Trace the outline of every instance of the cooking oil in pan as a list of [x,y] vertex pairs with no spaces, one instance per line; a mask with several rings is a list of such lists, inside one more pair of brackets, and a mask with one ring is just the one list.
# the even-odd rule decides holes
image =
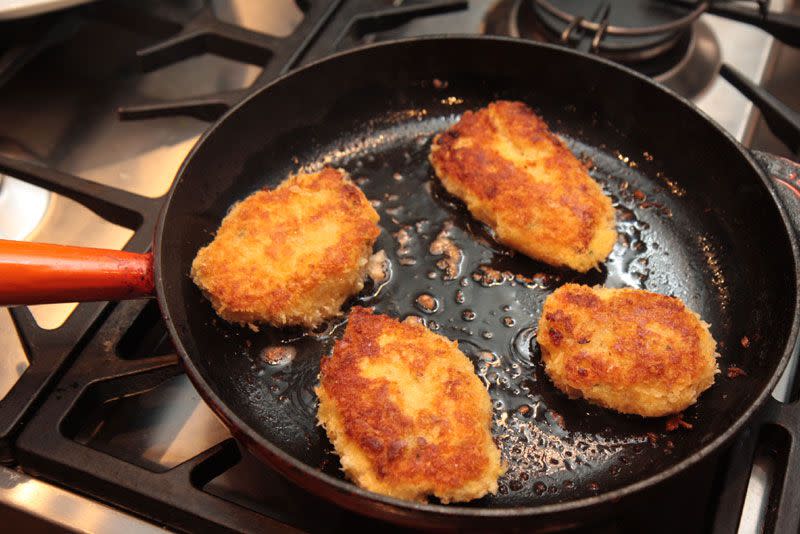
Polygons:
[[[308,446],[332,449],[322,431],[315,427],[316,399],[312,390],[318,379],[320,359],[329,353],[346,325],[346,309],[355,304],[375,307],[375,311],[401,319],[413,316],[438,333],[458,342],[460,349],[473,360],[476,372],[491,395],[494,409],[494,434],[509,470],[500,480],[499,495],[486,497],[477,503],[532,504],[586,496],[640,479],[647,466],[633,459],[647,447],[662,447],[670,455],[669,438],[654,440],[653,436],[664,436],[664,421],[624,416],[567,397],[553,386],[541,367],[535,331],[544,299],[556,288],[567,282],[662,290],[689,300],[697,289],[681,286],[657,237],[670,231],[672,213],[654,200],[657,195],[642,190],[649,182],[628,161],[567,139],[575,154],[591,153],[594,165],[591,172],[612,199],[616,210],[619,239],[607,261],[597,270],[582,274],[553,268],[498,245],[490,229],[474,220],[460,202],[446,193],[436,179],[427,159],[431,135],[455,117],[420,120],[410,131],[395,127],[352,146],[326,152],[318,161],[346,168],[380,212],[382,232],[375,247],[386,257],[388,276],[378,282],[368,280],[362,293],[348,302],[344,315],[310,334],[274,334],[269,340],[295,346],[297,355],[278,365],[264,364],[261,379],[292,415],[304,419]],[[324,458],[324,468],[333,475],[339,472],[330,454]]]

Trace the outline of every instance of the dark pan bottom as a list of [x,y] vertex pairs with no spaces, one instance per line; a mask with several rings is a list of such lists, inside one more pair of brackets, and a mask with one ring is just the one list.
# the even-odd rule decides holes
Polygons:
[[[301,170],[316,170],[324,163],[347,169],[380,213],[382,232],[375,250],[384,250],[391,263],[391,279],[377,287],[371,282],[351,304],[374,306],[377,311],[395,317],[420,316],[433,331],[455,340],[471,359],[494,400],[495,417],[494,432],[509,467],[497,495],[478,500],[472,506],[520,506],[585,497],[641,479],[668,464],[686,440],[697,439],[693,430],[665,431],[665,420],[620,415],[579,400],[570,400],[553,386],[543,371],[536,341],[536,327],[544,299],[559,285],[569,282],[616,287],[637,287],[678,296],[715,324],[714,333],[718,340],[726,337],[725,287],[714,285],[715,276],[725,278],[714,263],[717,245],[709,234],[693,229],[693,246],[669,247],[675,243],[685,243],[685,228],[703,229],[703,221],[682,209],[667,181],[650,180],[630,162],[645,159],[640,153],[626,157],[566,138],[573,152],[593,166],[591,172],[615,202],[620,239],[603,268],[584,274],[556,269],[513,252],[494,241],[490,229],[472,219],[463,204],[443,190],[426,159],[433,134],[451,123],[455,117],[438,117],[412,123],[369,128],[369,140],[321,151],[325,156]],[[267,330],[255,335],[239,331],[253,342],[247,354],[253,369],[252,395],[271,399],[282,417],[303,429],[284,448],[339,477],[338,462],[322,430],[315,427],[316,399],[314,393],[320,358],[329,353],[334,339],[342,335],[347,315],[306,336],[301,330]],[[453,280],[439,264],[445,256],[430,253],[430,245],[443,230],[464,254]],[[297,350],[292,362],[270,366],[260,357],[265,347],[288,344]],[[703,416],[703,403],[685,413],[690,424]],[[416,302],[422,294],[435,297],[435,312]],[[689,265],[704,265],[696,276],[685,276]],[[730,381],[722,375],[718,379],[723,388]]]

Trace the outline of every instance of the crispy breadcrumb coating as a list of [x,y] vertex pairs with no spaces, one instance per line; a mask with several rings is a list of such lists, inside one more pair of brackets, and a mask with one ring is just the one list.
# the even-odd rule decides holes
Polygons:
[[459,350],[456,343],[432,332],[417,320],[407,319],[401,322],[363,308],[353,308],[343,338],[336,343],[332,356],[323,359],[317,392],[319,403],[318,417],[340,457],[345,474],[361,487],[382,494],[413,501],[424,501],[427,496],[434,495],[444,503],[471,500],[497,491],[497,479],[505,470],[491,434],[492,408],[489,394],[475,373],[472,362]]
[[447,191],[464,201],[473,216],[493,228],[499,241],[533,258],[555,266],[565,266],[584,273],[607,258],[617,238],[613,208],[610,200],[577,159],[541,118],[521,102],[497,101],[475,112],[466,111],[458,123],[434,138],[429,158],[437,175]]
[[199,251],[191,266],[191,277],[209,299],[217,313],[225,320],[237,323],[268,323],[276,326],[297,325],[312,327],[337,314],[345,300],[362,289],[368,259],[380,231],[377,224],[379,217],[362,192],[342,170],[327,168],[318,173],[291,176],[275,189],[258,191],[232,207],[210,244]]
[[679,299],[637,289],[615,289],[568,284],[556,290],[545,302],[538,328],[538,339],[546,372],[558,388],[573,397],[583,397],[593,403],[625,413],[652,417],[678,413],[696,402],[699,395],[713,384],[717,373],[716,344],[709,331],[709,327]]

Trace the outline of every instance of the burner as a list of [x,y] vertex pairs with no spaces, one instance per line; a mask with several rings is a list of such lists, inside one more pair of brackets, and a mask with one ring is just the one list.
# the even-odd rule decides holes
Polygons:
[[0,174],[0,238],[18,240],[24,239],[32,233],[45,216],[50,201],[50,192],[6,175]]
[[635,2],[624,1],[546,0],[531,0],[523,2],[521,14],[527,9],[539,20],[543,29],[550,34],[550,38],[577,47],[582,41],[590,40],[592,50],[612,59],[623,62],[633,62],[651,59],[669,50],[678,44],[683,33],[705,9],[706,5],[703,1],[692,11],[663,1],[654,0]]
[[[526,38],[542,42],[551,42],[594,53],[628,66],[660,82],[689,99],[697,96],[714,81],[721,63],[720,46],[710,28],[701,20],[696,20],[697,10],[691,12],[657,1],[630,3],[614,11],[615,2],[594,2],[558,0],[501,0],[487,16],[485,26],[486,33],[507,35]],[[547,10],[557,6],[559,14],[570,6],[577,15],[566,22]],[[591,42],[597,40],[599,26],[603,26],[597,46],[593,47]],[[601,18],[600,22],[588,22],[589,18]]]
[[[660,58],[637,65],[630,65],[635,69],[651,76],[676,92],[688,98],[694,98],[700,95],[713,81],[716,77],[721,65],[721,56],[720,45],[711,29],[702,21],[696,21],[688,35],[686,48],[677,47]],[[657,70],[666,65],[670,66],[661,70]],[[654,68],[655,72],[647,72]],[[679,55],[678,50],[684,50]]]

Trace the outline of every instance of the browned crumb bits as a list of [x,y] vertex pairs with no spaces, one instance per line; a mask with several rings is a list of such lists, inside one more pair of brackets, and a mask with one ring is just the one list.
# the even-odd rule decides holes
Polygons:
[[669,418],[666,422],[666,430],[671,432],[675,430],[680,427],[688,429],[692,429],[693,425],[683,420],[683,414],[681,413],[673,416]]
[[727,370],[727,378],[733,379],[742,376],[747,376],[747,372],[735,365],[730,365]]
[[428,313],[433,313],[437,311],[439,306],[438,301],[431,295],[427,293],[423,293],[418,296],[415,301],[417,305],[423,312]]

